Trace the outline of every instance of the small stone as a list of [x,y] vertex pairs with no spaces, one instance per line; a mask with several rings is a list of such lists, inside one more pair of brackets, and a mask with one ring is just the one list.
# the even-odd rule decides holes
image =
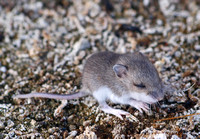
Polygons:
[[33,118],[30,123],[31,123],[32,126],[35,126],[36,124],[36,122]]
[[156,21],[158,25],[162,25],[163,23],[163,21],[159,19]]
[[39,121],[44,120],[45,116],[44,117],[43,113],[38,113],[38,115],[37,113],[35,117],[37,121],[38,119]]
[[65,139],[71,139],[77,135],[77,131],[72,131],[68,134],[70,135]]
[[19,128],[21,132],[23,132],[27,130],[25,126],[26,125],[21,124],[17,126],[21,127]]
[[22,132],[20,131],[15,130],[15,134],[18,136],[21,136],[22,134]]
[[0,121],[0,128],[1,130],[5,128],[4,122],[2,121]]
[[70,132],[71,131],[76,129],[76,126],[74,125],[70,125],[69,128]]
[[85,121],[83,122],[83,126],[89,126],[90,125],[92,121],[90,120]]
[[200,45],[198,44],[194,46],[195,50],[200,51]]
[[14,46],[19,48],[21,44],[21,40],[18,39],[18,40],[13,41],[13,44]]
[[68,131],[67,130],[63,132],[63,138],[66,138],[68,135]]
[[15,132],[14,131],[10,131],[8,134],[10,138],[13,138],[15,134]]
[[9,69],[8,71],[11,75],[16,76],[18,75],[18,72],[12,69]]
[[89,49],[91,45],[90,46],[90,42],[86,39],[82,39],[81,42],[79,50],[82,50]]
[[150,2],[149,0],[143,0],[143,2],[144,6],[148,6]]
[[181,56],[181,52],[180,51],[176,51],[175,53],[175,57],[178,58],[182,57]]
[[83,59],[86,54],[86,52],[84,51],[80,51],[79,55],[76,57],[79,59]]
[[8,90],[9,88],[9,86],[7,85],[5,85],[4,89]]
[[7,122],[7,127],[11,128],[12,127],[14,126],[14,122],[9,119]]
[[44,28],[48,26],[48,23],[43,19],[45,18],[39,18],[37,22],[39,28]]
[[48,133],[53,134],[55,132],[55,128],[49,128],[48,131]]
[[[86,128],[86,129],[83,134],[80,135],[75,138],[78,139],[97,139],[97,135],[92,131],[91,132],[91,128],[87,127]],[[115,136],[115,138],[116,138],[116,137]]]
[[63,34],[67,34],[67,32],[66,27],[62,26],[61,26],[59,27],[58,28],[58,32],[62,33]]
[[95,17],[99,14],[101,9],[98,4],[95,3],[91,1],[89,2],[88,2],[86,6],[87,6],[89,10],[89,14],[93,19]]
[[7,71],[6,67],[2,66],[1,68],[0,66],[0,71],[5,73]]

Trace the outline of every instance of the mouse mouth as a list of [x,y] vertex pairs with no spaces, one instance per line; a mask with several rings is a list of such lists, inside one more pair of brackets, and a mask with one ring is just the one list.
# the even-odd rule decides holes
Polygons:
[[131,98],[137,100],[137,101],[141,101],[145,103],[152,104],[158,102],[158,99],[152,95],[150,94],[144,93],[146,92],[140,93],[136,92],[132,92],[131,94]]

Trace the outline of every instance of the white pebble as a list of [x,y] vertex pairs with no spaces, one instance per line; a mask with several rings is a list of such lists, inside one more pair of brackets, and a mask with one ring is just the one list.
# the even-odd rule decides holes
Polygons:
[[200,51],[200,45],[198,44],[194,46],[195,50]]
[[171,139],[181,139],[176,135],[172,135]]
[[181,58],[181,52],[180,51],[176,51],[175,53],[175,57],[179,58],[180,56]]
[[0,66],[0,71],[5,73],[7,71],[6,68],[7,67],[2,66],[1,68]]

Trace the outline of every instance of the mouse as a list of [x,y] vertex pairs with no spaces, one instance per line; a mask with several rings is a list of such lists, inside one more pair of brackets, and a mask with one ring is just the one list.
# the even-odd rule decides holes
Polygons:
[[107,104],[107,101],[117,104],[129,105],[137,109],[140,113],[148,112],[150,108],[149,105],[156,103],[164,98],[165,92],[165,86],[160,77],[159,76],[158,72],[154,66],[146,56],[140,52],[136,52],[120,54],[107,51],[92,54],[86,61],[83,69],[82,78],[82,87],[79,92],[74,93],[70,94],[59,94],[39,93],[21,94],[14,96],[15,99],[36,98],[34,97],[45,98],[62,100],[66,100],[77,99],[89,95],[93,96],[97,101],[101,110],[106,113],[114,115],[123,120],[123,116],[131,115],[126,111],[119,109],[113,108]]

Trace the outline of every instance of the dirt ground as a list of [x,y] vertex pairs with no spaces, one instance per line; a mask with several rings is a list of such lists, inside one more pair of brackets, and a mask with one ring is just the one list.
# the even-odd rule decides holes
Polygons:
[[[63,138],[90,138],[114,138],[118,139],[133,138],[152,138],[161,139],[170,138],[174,139],[185,138],[191,139],[200,138],[200,2],[197,0],[132,0],[54,0],[50,1],[46,0],[0,0],[0,138],[48,138],[52,139]],[[66,94],[78,91],[81,87],[81,75],[85,61],[92,54],[101,51],[112,51],[118,53],[122,53],[139,51],[145,54],[155,66],[162,80],[176,89],[170,95],[166,95],[164,99],[157,105],[152,105],[151,110],[147,113],[141,113],[132,107],[128,106],[109,103],[112,107],[125,110],[138,118],[137,122],[127,118],[121,120],[115,116],[103,113],[99,108],[97,103],[94,98],[90,96],[75,100],[70,100],[68,104],[64,101],[37,98],[25,99],[13,99],[12,96],[19,94],[25,94],[33,92],[43,92],[61,94]]]

